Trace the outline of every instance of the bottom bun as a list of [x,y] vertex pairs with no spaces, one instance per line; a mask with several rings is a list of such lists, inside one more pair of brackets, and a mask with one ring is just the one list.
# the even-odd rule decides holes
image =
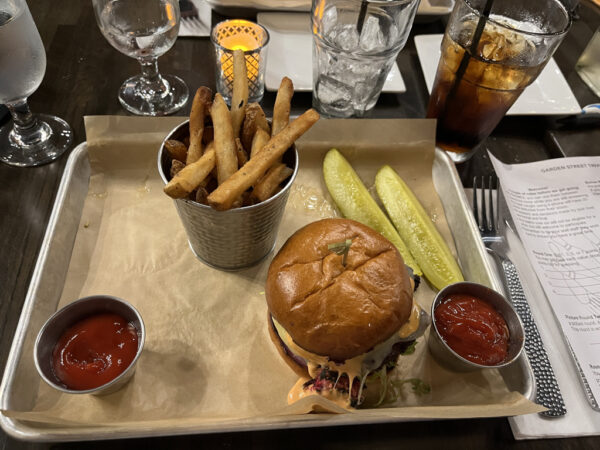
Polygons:
[[290,356],[286,351],[284,347],[284,344],[276,330],[271,315],[269,311],[267,315],[269,335],[278,352],[282,358],[295,373],[300,377],[306,378],[310,378],[309,372],[307,367],[301,365]]

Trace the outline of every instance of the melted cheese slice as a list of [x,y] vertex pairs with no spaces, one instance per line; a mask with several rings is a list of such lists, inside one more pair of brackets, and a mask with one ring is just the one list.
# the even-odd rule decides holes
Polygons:
[[[394,334],[390,338],[376,346],[370,351],[340,363],[330,361],[328,357],[312,353],[297,345],[286,330],[272,317],[273,322],[281,339],[292,352],[304,359],[307,363],[309,373],[312,378],[316,377],[319,368],[325,367],[338,373],[338,380],[345,373],[349,379],[349,392],[342,406],[347,407],[350,403],[351,389],[354,378],[358,378],[360,382],[359,399],[360,399],[365,380],[370,373],[381,366],[384,360],[391,352],[393,345],[401,341],[417,331],[419,325],[421,308],[413,301],[411,314],[407,322]],[[308,379],[299,379],[288,395],[288,405],[305,396],[302,386]],[[327,393],[326,397],[340,405],[339,392],[335,391],[331,393]]]

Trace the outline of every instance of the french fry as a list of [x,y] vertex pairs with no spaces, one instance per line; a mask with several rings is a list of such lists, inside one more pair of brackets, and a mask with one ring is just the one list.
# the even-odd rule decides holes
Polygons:
[[172,198],[184,198],[200,185],[203,180],[209,175],[215,165],[215,150],[209,148],[202,157],[195,162],[186,166],[174,176],[164,188],[164,192]]
[[264,201],[272,196],[282,182],[292,175],[293,170],[282,163],[278,163],[271,167],[267,172],[254,187],[252,191],[252,196],[260,201]]
[[238,208],[242,206],[243,206],[243,195],[239,197],[232,203],[231,209],[232,208]]
[[270,133],[270,125],[263,110],[262,109],[259,104],[257,104],[256,109],[256,121],[257,127],[262,129]]
[[210,104],[212,97],[212,91],[206,87],[200,87],[196,92],[192,105],[189,122],[190,142],[187,155],[186,163],[190,164],[198,160],[202,155],[202,137],[204,129],[206,110],[207,105]]
[[[216,163],[215,165],[211,171],[201,182],[198,186],[199,189],[201,187],[209,189],[206,187],[210,184],[208,183],[214,182],[216,186]],[[204,151],[205,154],[209,151],[215,151],[215,146],[214,141],[212,141],[206,145]]]
[[213,123],[217,173],[217,178],[220,185],[238,170],[236,151],[236,147],[230,112],[226,104],[221,95],[217,93],[214,98],[211,110],[211,115]]
[[170,177],[172,178],[180,171],[185,167],[185,163],[179,160],[175,159],[171,160]]
[[216,177],[211,174],[206,179],[206,185],[204,186],[209,193],[213,191],[218,187],[218,183]]
[[244,119],[246,109],[248,100],[248,80],[246,62],[243,50],[234,50],[233,55],[233,89],[231,103],[231,113],[234,136],[239,137],[242,123]]
[[262,150],[255,157],[250,159],[245,165],[226,180],[214,191],[208,197],[208,201],[209,205],[218,210],[226,210],[230,208],[235,200],[241,196],[248,188],[255,184],[258,180],[286,151],[289,147],[319,119],[319,114],[314,109],[310,109],[304,113],[292,122],[269,141]]
[[186,162],[187,154],[188,149],[183,142],[176,140],[167,140],[164,144],[166,150],[169,155],[172,159],[180,161],[184,163]]
[[250,158],[253,158],[266,144],[270,140],[270,136],[266,131],[258,127],[252,140]]
[[284,128],[288,125],[291,106],[291,100],[294,92],[293,89],[293,83],[288,77],[284,77],[281,81],[274,104],[271,135],[274,136],[280,132]]
[[[205,125],[203,134],[202,138],[202,142],[205,146],[214,140],[214,130],[212,126],[213,125]],[[207,113],[210,114],[210,113],[211,112]]]
[[248,155],[243,146],[239,138],[235,138],[236,148],[236,152],[238,163],[238,167],[242,167],[248,160]]
[[258,203],[258,200],[251,195],[253,194],[249,191],[245,191],[242,195],[241,197],[243,201],[242,202],[242,206],[251,206]]
[[203,204],[207,204],[208,191],[203,187],[198,187],[196,191],[196,194],[194,200],[199,203]]
[[270,135],[270,127],[263,110],[258,103],[250,103],[246,109],[246,112],[240,136],[243,145],[245,149],[251,149],[252,140],[257,128],[260,128],[266,131]]

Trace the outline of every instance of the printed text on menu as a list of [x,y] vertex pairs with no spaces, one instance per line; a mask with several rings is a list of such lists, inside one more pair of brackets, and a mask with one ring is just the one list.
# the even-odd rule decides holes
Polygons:
[[502,188],[517,229],[532,264],[566,336],[574,351],[596,399],[600,399],[600,157],[563,158],[518,165],[505,165],[492,157],[493,164],[501,182]]

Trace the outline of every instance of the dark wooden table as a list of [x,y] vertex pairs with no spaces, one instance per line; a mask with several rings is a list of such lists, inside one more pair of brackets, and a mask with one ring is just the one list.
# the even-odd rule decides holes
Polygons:
[[[327,428],[203,435],[86,443],[36,444],[16,441],[0,430],[0,449],[157,448],[351,448],[361,449],[412,448],[475,448],[571,449],[600,448],[600,437],[556,440],[514,441],[507,419],[491,419],[438,421]],[[68,121],[74,130],[76,144],[85,140],[83,115],[125,114],[116,97],[120,83],[140,69],[136,61],[121,54],[111,47],[98,31],[90,0],[30,0],[29,5],[46,48],[48,64],[43,84],[29,99],[33,110],[57,115]],[[0,367],[3,371],[55,196],[68,155],[55,162],[39,168],[21,169],[0,165]],[[524,162],[576,154],[600,154],[600,131],[598,127],[583,128],[561,126],[554,117],[506,117],[485,144],[492,152],[505,162]],[[407,87],[406,94],[383,94],[372,117],[424,118],[428,95],[412,37],[397,59]],[[207,38],[195,39],[178,39],[173,48],[159,60],[161,70],[181,76],[192,90],[204,84],[215,89],[212,45]],[[600,22],[600,11],[587,0],[583,0],[577,20],[555,57],[581,106],[600,101],[582,82],[574,70],[575,62]],[[492,169],[485,152],[481,152],[469,162],[458,167],[463,181],[468,186],[474,174],[491,173]],[[418,17],[411,34],[443,33],[445,23],[443,19],[424,22]],[[299,93],[294,97],[292,113],[299,113],[311,106],[311,93]],[[274,93],[267,93],[262,102],[268,114],[274,102]],[[213,23],[223,18],[219,13],[213,12]],[[188,115],[189,103],[178,115]]]

